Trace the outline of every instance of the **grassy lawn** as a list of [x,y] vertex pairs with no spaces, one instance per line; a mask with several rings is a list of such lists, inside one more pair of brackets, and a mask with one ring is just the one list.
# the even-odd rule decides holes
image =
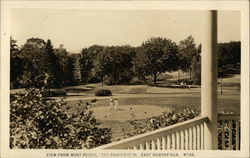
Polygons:
[[[126,85],[106,86],[102,86],[101,83],[92,84],[68,87],[63,88],[68,92],[65,100],[71,107],[70,112],[74,112],[83,107],[76,104],[81,100],[88,102],[90,102],[94,99],[98,100],[92,104],[91,109],[98,120],[102,123],[101,127],[111,128],[112,132],[112,142],[123,138],[123,129],[128,132],[132,126],[128,123],[131,119],[131,114],[134,114],[136,119],[141,120],[150,117],[159,115],[166,111],[177,110],[175,111],[180,111],[185,108],[189,108],[193,109],[200,108],[201,101],[200,94],[200,87],[188,89],[174,88],[168,88],[160,85],[156,87],[155,86],[141,85]],[[219,111],[225,111],[229,112],[240,113],[240,75],[235,76],[227,79],[223,79],[223,94],[220,94],[220,87],[218,84],[218,107]],[[118,111],[110,110],[109,107],[109,97],[98,97],[93,94],[99,89],[108,89],[112,91],[113,97],[118,99],[119,103]],[[11,90],[12,93],[16,92],[21,90]],[[54,98],[58,100],[58,97]]]
[[[147,111],[143,106],[148,105],[149,105],[156,108],[152,108],[151,110],[159,111],[163,107],[168,107],[162,109],[162,112],[167,111],[174,109],[178,111],[188,107],[189,108],[193,109],[194,108],[200,108],[200,97],[184,97],[177,96],[179,97],[158,97],[126,98],[120,98],[119,101],[119,106],[137,106],[137,107],[141,106],[142,112]],[[133,127],[129,124],[129,119],[123,119],[125,120],[118,119],[120,114],[120,116],[125,116],[124,112],[126,113],[126,111],[117,111],[112,113],[105,109],[109,109],[108,100],[109,99],[101,99],[103,100],[98,100],[93,106],[93,108],[98,107],[103,107],[103,110],[94,111],[94,115],[98,115],[98,117],[96,116],[102,124],[101,127],[111,128],[113,134],[112,135],[112,141],[118,140],[123,138],[123,134],[122,129],[126,131],[130,131],[128,130]],[[240,111],[240,101],[236,99],[227,99],[219,98],[218,103],[219,101],[219,111],[223,111],[222,110],[230,112],[239,113]],[[73,108],[73,109],[77,110],[78,106],[73,106],[79,101],[69,101],[69,104],[71,104]],[[126,109],[128,111],[127,113],[133,113],[136,115],[142,115],[137,111],[130,112],[130,111]],[[161,113],[157,112],[154,113],[160,114]],[[104,117],[107,116],[106,118]],[[102,119],[99,118],[104,118]]]
[[[200,88],[185,89],[175,88],[168,88],[159,86],[157,87],[153,86],[141,85],[125,85],[107,86],[103,86],[99,83],[100,84],[95,84],[83,85],[75,87],[67,87],[71,90],[68,97],[66,97],[66,101],[70,104],[72,108],[72,112],[80,107],[75,104],[81,100],[89,102],[94,99],[98,100],[93,104],[91,108],[94,112],[94,114],[98,120],[102,123],[101,127],[111,128],[112,132],[112,142],[123,138],[123,130],[128,131],[133,127],[128,123],[131,119],[130,115],[133,113],[138,121],[146,118],[162,114],[164,112],[173,110],[180,111],[185,108],[189,108],[193,109],[200,108],[201,101],[200,94]],[[240,113],[240,91],[239,87],[240,83],[240,75],[235,76],[227,79],[223,79],[223,94],[220,94],[220,87],[218,84],[218,108],[219,112],[224,111],[229,112]],[[98,97],[94,96],[95,91],[99,89],[108,89],[112,91],[113,97],[118,99],[119,105],[120,110],[115,111],[109,109],[109,97]]]

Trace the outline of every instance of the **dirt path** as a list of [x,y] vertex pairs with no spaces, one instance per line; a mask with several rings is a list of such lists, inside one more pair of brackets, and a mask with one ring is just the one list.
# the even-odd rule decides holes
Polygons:
[[[200,93],[199,92],[185,93],[181,93],[175,92],[177,93],[168,93],[166,94],[162,93],[156,94],[158,93],[146,94],[113,94],[113,98],[114,97],[118,99],[123,98],[138,98],[161,97],[200,97]],[[67,96],[65,99],[65,101],[70,101],[87,100],[91,100],[95,99],[102,100],[106,100],[110,98],[110,96],[106,96],[100,97],[92,95],[82,95],[84,96],[78,95],[80,96]],[[228,99],[239,100],[240,98],[240,94],[236,92],[235,93],[231,92],[232,93],[226,93],[222,95],[220,94],[218,94],[218,97],[224,99]],[[53,99],[59,99],[63,97],[61,97],[53,97]]]

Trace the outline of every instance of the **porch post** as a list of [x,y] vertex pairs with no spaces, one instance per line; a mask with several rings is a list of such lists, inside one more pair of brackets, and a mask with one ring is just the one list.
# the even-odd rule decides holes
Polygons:
[[206,116],[210,119],[209,120],[204,127],[204,149],[207,150],[216,150],[217,148],[217,114],[218,116],[217,103],[217,67],[217,31],[217,11],[213,10],[211,11],[206,11],[204,14],[204,24],[203,28],[202,53],[201,58],[202,56],[202,61],[201,78],[202,82],[201,89],[201,114],[202,116]]

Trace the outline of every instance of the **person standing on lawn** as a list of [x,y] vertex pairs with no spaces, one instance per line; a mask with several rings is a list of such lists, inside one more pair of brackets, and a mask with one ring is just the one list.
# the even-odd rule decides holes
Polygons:
[[183,82],[181,82],[180,86],[181,84],[181,88],[183,88]]
[[114,103],[114,100],[112,96],[110,99],[110,103],[109,101],[110,105],[110,110],[112,110],[112,107]]
[[118,106],[118,99],[115,99],[114,101],[115,107],[115,112]]
[[183,87],[186,88],[187,88],[186,82],[184,82]]

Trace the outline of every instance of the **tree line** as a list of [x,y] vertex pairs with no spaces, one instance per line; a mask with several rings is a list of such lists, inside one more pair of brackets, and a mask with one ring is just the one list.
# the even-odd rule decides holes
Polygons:
[[[165,72],[170,72],[178,70],[189,72],[193,84],[200,84],[201,45],[196,45],[193,36],[188,36],[187,38],[179,42],[178,44],[167,38],[153,37],[143,42],[140,46],[134,47],[128,45],[116,46],[109,46],[93,45],[87,48],[83,48],[80,53],[71,53],[65,49],[62,44],[58,49],[53,47],[51,40],[45,40],[38,38],[31,38],[27,40],[25,44],[18,48],[17,41],[11,37],[10,42],[10,78],[11,88],[36,87],[41,87],[46,86],[52,88],[58,88],[64,86],[77,85],[82,84],[102,82],[102,84],[114,85],[121,84],[130,84],[133,82],[145,82],[147,77],[151,76],[153,83],[157,85],[157,79],[159,75]],[[240,62],[240,42],[230,42],[228,43],[221,43],[218,50],[219,56],[219,64],[220,74],[225,74],[228,65],[234,65]]]

